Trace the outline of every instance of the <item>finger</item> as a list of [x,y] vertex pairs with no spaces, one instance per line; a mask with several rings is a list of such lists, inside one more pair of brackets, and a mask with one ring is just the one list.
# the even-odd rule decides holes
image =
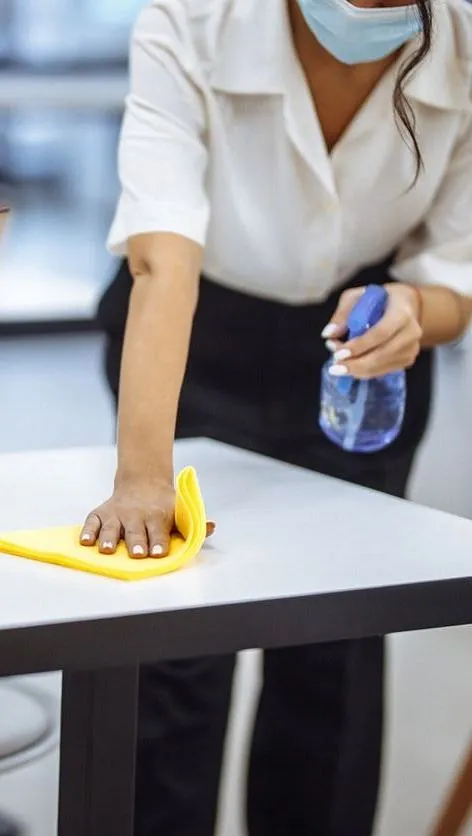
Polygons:
[[416,341],[406,340],[404,333],[400,332],[391,340],[372,351],[360,357],[346,362],[342,367],[347,371],[343,372],[357,379],[369,379],[407,368],[413,364],[418,354],[419,345]]
[[347,324],[347,320],[351,311],[354,306],[364,293],[365,287],[347,290],[343,292],[340,297],[338,305],[329,323],[322,331],[322,337],[325,339],[339,338],[346,332]]
[[335,352],[334,357],[335,361],[344,361],[350,358],[355,358],[360,357],[370,352],[387,343],[400,333],[404,332],[406,341],[414,338],[414,322],[410,321],[408,315],[402,310],[392,306],[385,314],[378,324],[369,329],[363,335],[345,343]]
[[87,517],[80,535],[80,541],[83,546],[95,546],[101,527],[101,521],[99,515],[95,512],[93,512]]
[[216,528],[216,523],[213,521],[207,521],[206,526],[206,539],[210,538],[214,535]]
[[149,544],[149,552],[152,557],[161,558],[168,555],[170,546],[171,528],[171,522],[163,515],[151,519],[147,521],[146,525]]
[[121,537],[121,523],[116,517],[111,519],[102,521],[102,525],[99,537],[99,551],[104,554],[112,554],[115,552]]
[[142,559],[149,556],[149,546],[147,533],[145,524],[143,519],[137,518],[129,518],[124,522],[123,529],[124,539],[126,544],[129,556],[134,559]]

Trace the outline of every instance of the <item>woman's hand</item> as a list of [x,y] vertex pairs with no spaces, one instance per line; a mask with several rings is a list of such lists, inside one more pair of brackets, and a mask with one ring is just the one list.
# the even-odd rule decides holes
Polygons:
[[[83,528],[81,535],[81,545],[86,546],[94,546],[98,543],[100,553],[113,555],[121,539],[125,541],[131,558],[142,559],[150,556],[158,558],[164,557],[168,554],[171,534],[174,528],[175,493],[173,486],[165,482],[151,486],[146,482],[120,483],[115,490],[112,497],[89,514]],[[216,523],[208,521],[206,525],[206,537],[210,537],[215,533]]]
[[386,313],[379,323],[367,331],[364,335],[344,343],[340,341],[346,331],[346,325],[349,314],[363,293],[364,288],[347,290],[341,295],[339,303],[331,321],[322,333],[328,348],[334,355],[335,364],[331,368],[331,373],[335,376],[351,375],[358,379],[368,379],[410,367],[414,364],[421,349],[422,329],[419,323],[421,302],[418,292],[407,284],[393,283],[385,286],[389,296]]
[[88,516],[81,534],[81,543],[85,546],[93,546],[98,543],[100,553],[113,555],[121,539],[125,540],[130,556],[136,559],[141,559],[149,556],[158,557],[165,557],[169,550],[170,538],[174,525],[175,493],[173,486],[167,482],[153,483],[132,480],[132,482],[118,482],[111,498],[91,512]]

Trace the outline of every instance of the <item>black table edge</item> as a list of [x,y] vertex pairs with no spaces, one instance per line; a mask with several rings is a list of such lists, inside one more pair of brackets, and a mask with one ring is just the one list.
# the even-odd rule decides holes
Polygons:
[[40,626],[0,630],[0,677],[57,670],[88,670],[170,659],[178,659],[240,651],[247,649],[291,646],[461,625],[472,623],[472,577],[442,581],[278,599],[195,608]]

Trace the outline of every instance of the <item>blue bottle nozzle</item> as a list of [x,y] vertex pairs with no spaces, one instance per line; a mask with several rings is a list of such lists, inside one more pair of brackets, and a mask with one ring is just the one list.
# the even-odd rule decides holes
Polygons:
[[[362,336],[369,329],[378,323],[384,316],[388,301],[388,294],[383,286],[373,285],[368,285],[361,297],[352,310],[347,320],[348,340]],[[339,378],[338,385],[339,391],[348,395],[353,379],[351,377]]]
[[349,339],[353,339],[362,335],[370,328],[377,324],[384,316],[388,301],[388,294],[384,287],[376,285],[369,285],[367,287],[359,300],[353,308],[347,320],[347,324],[349,335]]

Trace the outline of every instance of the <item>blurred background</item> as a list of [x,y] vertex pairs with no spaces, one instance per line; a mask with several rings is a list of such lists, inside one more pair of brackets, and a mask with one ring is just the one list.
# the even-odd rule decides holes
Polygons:
[[0,201],[11,203],[15,213],[9,240],[0,268],[0,328],[16,326],[86,320],[92,317],[98,295],[110,273],[110,260],[102,246],[116,197],[115,150],[126,83],[127,52],[130,26],[143,0],[0,0]]
[[[117,195],[115,152],[127,83],[127,51],[131,23],[145,0],[0,0],[0,203],[10,203],[15,211],[0,256],[0,452],[109,444],[114,438],[114,416],[102,375],[101,336],[94,332],[93,318],[98,298],[116,266],[105,250],[105,239]],[[376,836],[429,836],[434,817],[472,736],[472,634],[469,628],[395,637],[390,647],[384,791]],[[26,836],[55,836],[56,816],[60,675],[0,683],[0,813],[7,814]],[[461,348],[441,350],[436,371],[438,387],[433,422],[410,489],[413,500],[465,516],[472,516],[472,457],[469,432],[472,425],[472,350],[467,340]],[[248,653],[241,658],[227,757],[219,836],[244,836],[243,813],[244,758],[258,681],[258,653]]]

